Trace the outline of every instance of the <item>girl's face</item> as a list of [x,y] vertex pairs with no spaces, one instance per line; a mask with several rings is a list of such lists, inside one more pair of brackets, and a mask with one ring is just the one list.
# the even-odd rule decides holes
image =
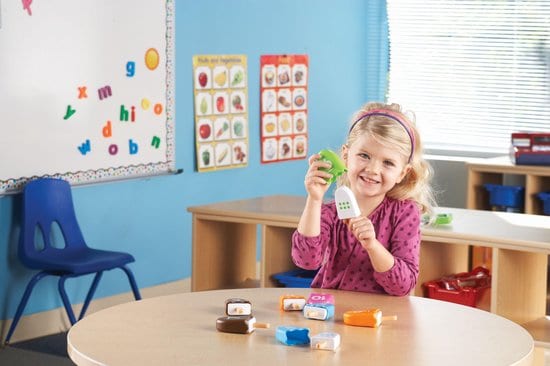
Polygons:
[[346,162],[348,170],[348,177],[352,191],[360,198],[378,198],[382,200],[388,191],[389,191],[404,178],[411,166],[406,162],[406,158],[393,148],[382,145],[369,135],[364,134],[358,137],[352,145],[348,147],[344,147],[344,158]]

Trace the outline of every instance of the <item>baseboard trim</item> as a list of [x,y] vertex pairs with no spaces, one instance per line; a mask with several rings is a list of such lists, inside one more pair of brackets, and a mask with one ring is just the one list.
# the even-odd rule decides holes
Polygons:
[[[43,312],[28,315],[21,318],[14,333],[9,343],[17,342],[49,335],[66,331],[70,328],[70,324],[63,306],[55,309]],[[190,292],[190,278],[180,280],[146,288],[139,289],[143,299],[159,296],[185,292]],[[130,292],[99,299],[92,301],[86,313],[88,315],[103,309],[108,308],[123,303],[134,301],[133,293]],[[0,338],[3,344],[9,328],[11,324],[11,319],[7,320],[0,320]],[[73,306],[74,314],[79,314],[83,304],[77,304]]]

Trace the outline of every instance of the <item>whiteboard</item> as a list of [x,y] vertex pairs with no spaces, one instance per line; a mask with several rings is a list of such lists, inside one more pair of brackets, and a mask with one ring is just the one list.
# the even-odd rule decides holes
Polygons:
[[173,98],[174,94],[173,59],[174,1],[136,0],[0,0],[0,194],[18,190],[30,179],[43,176],[61,177],[75,184],[167,173],[175,170]]

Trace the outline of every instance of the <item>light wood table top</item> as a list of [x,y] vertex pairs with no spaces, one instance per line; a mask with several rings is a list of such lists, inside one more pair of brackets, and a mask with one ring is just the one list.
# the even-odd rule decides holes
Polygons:
[[[79,365],[298,365],[425,365],[531,365],[533,358],[533,339],[522,327],[502,317],[477,309],[440,301],[411,296],[400,297],[331,290],[275,288],[255,288],[185,293],[141,300],[112,307],[87,316],[72,327],[68,334],[68,352],[71,359]],[[225,315],[225,299],[242,297],[252,303],[254,315],[258,321],[271,323],[270,329],[259,329],[250,334],[236,334],[217,332],[215,324],[217,318]],[[307,297],[312,292],[332,293],[335,297],[336,307],[335,317],[327,321],[305,319],[301,312],[283,312],[278,309],[280,296],[286,294],[299,294]],[[311,335],[327,331],[340,333],[342,345],[335,351],[313,350],[303,346],[287,346],[275,340],[276,328],[281,325],[308,327]],[[353,327],[342,323],[343,311],[360,310],[374,307],[381,309],[384,315],[397,315],[397,320],[384,322],[380,328]]]
[[501,248],[521,251],[542,252],[550,253],[550,220],[549,216],[504,212],[440,207],[439,207],[435,210],[437,212],[453,214],[453,220],[450,225],[428,226],[422,227],[422,240],[426,240],[444,243],[477,245],[481,246]]

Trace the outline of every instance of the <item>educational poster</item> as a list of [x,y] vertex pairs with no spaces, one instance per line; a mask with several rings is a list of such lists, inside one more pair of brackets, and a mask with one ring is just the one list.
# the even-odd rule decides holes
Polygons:
[[298,159],[303,159],[307,156],[308,136],[307,92],[308,88],[308,55],[263,55],[261,59],[261,86],[260,90],[261,100],[261,162],[266,163]]
[[247,81],[247,60],[245,55],[198,55],[193,57],[195,124],[196,159],[199,172],[242,167],[248,166],[248,114]]
[[74,184],[103,181],[175,172],[173,97],[173,32],[174,2],[150,0],[137,3],[130,0],[49,0],[45,1],[0,1],[0,130],[0,194],[19,191],[29,179],[45,176],[63,178]]

